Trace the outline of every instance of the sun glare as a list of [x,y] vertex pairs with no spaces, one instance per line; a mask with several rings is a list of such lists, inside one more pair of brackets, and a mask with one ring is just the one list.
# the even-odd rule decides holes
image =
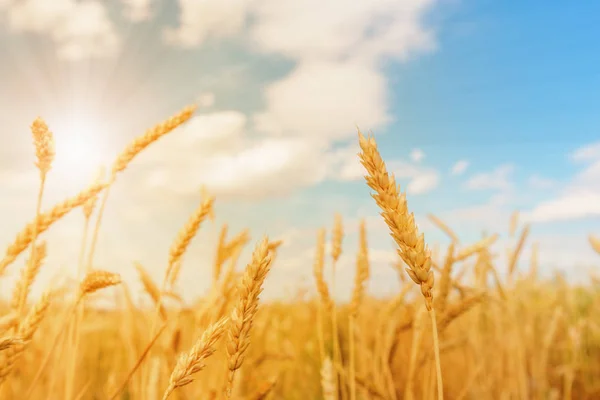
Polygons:
[[53,169],[54,174],[65,183],[74,183],[79,185],[90,181],[97,172],[107,161],[106,152],[104,149],[105,145],[101,139],[106,136],[96,127],[101,126],[92,118],[77,118],[79,119],[66,120],[52,127],[55,139],[55,146],[56,154]]

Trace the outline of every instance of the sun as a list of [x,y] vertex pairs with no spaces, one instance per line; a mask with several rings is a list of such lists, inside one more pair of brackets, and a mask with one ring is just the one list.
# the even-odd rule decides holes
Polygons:
[[52,168],[52,173],[66,185],[71,183],[78,185],[89,183],[102,167],[107,164],[106,144],[103,139],[106,135],[96,127],[103,126],[94,118],[79,115],[58,122],[51,127],[55,140],[55,158]]

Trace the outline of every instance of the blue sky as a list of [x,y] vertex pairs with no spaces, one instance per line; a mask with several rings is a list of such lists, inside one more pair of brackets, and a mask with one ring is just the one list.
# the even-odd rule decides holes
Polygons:
[[[409,205],[429,244],[447,245],[447,239],[427,218],[427,212],[439,216],[458,232],[463,246],[477,240],[484,230],[502,235],[495,247],[501,270],[506,248],[515,243],[507,234],[509,217],[514,210],[521,211],[521,221],[533,223],[530,242],[540,242],[543,271],[548,277],[555,268],[578,280],[600,261],[587,244],[587,234],[600,231],[600,55],[596,50],[600,29],[600,5],[594,2],[435,1],[431,0],[379,1],[308,0],[301,6],[293,0],[198,1],[192,0],[126,0],[120,1],[30,0],[0,2],[0,49],[5,56],[0,66],[1,108],[0,180],[2,185],[0,243],[8,243],[33,210],[37,184],[28,126],[38,114],[47,120],[57,139],[57,162],[50,179],[46,206],[78,190],[132,138],[193,101],[201,105],[194,120],[141,155],[119,181],[111,198],[99,244],[98,267],[120,271],[133,287],[137,283],[132,261],[142,261],[158,280],[171,242],[199,200],[199,187],[204,184],[217,198],[217,221],[204,227],[187,256],[181,286],[188,299],[207,285],[218,227],[227,221],[233,232],[249,227],[254,243],[263,234],[286,240],[265,295],[283,297],[285,288],[309,283],[317,228],[331,226],[335,211],[343,215],[347,230],[338,297],[347,298],[351,284],[358,220],[367,218],[375,270],[369,291],[380,296],[396,291],[393,248],[365,184],[357,157],[356,123],[366,133],[372,130],[385,160],[408,195]],[[67,245],[81,236],[81,215],[74,213],[48,233],[49,256],[43,279],[73,274],[77,246]],[[530,249],[526,247],[521,266],[526,270]]]

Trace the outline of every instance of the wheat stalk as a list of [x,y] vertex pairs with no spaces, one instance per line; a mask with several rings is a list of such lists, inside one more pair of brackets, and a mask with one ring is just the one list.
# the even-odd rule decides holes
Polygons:
[[123,172],[134,158],[150,145],[186,122],[191,118],[197,106],[188,106],[178,113],[148,130],[143,134],[132,141],[117,157],[113,163],[110,180],[101,202],[96,221],[90,246],[87,263],[88,269],[92,267],[99,232],[105,208],[111,188],[116,179],[118,173]]
[[205,366],[204,361],[213,354],[216,350],[214,346],[223,334],[226,328],[227,319],[225,318],[208,327],[187,354],[183,355],[178,359],[177,364],[170,377],[169,381],[169,385],[163,396],[163,400],[166,400],[175,389],[187,385],[193,381],[192,375],[202,370]]
[[359,251],[357,256],[356,269],[354,284],[350,305],[349,328],[349,339],[350,387],[350,400],[356,400],[356,394],[355,345],[355,322],[361,305],[363,301],[365,289],[364,286],[369,277],[368,247],[367,242],[365,222],[363,218],[360,223],[359,230]]
[[14,288],[12,298],[12,309],[15,311],[16,315],[20,315],[27,301],[31,286],[47,256],[47,247],[45,241],[36,246],[36,251],[31,252],[33,259],[26,262],[26,266],[21,271],[21,275]]
[[322,363],[325,357],[324,332],[324,326],[325,320],[324,315],[324,311],[331,311],[333,301],[330,296],[328,287],[325,281],[323,272],[325,261],[325,237],[326,233],[325,229],[319,229],[317,236],[317,242],[315,258],[313,266],[313,273],[320,300],[318,304],[317,327],[317,336],[321,361]]
[[[331,254],[332,258],[331,285],[331,292],[335,298],[336,271],[337,263],[341,255],[342,249],[342,243],[344,235],[342,222],[342,218],[340,214],[335,214],[334,219],[334,224],[332,234],[332,245]],[[331,308],[332,327],[333,349],[333,363],[336,365],[342,365],[340,346],[336,302],[332,297]],[[337,371],[334,371],[336,385],[339,389],[339,380]],[[340,388],[345,390],[345,385]],[[343,391],[341,396],[345,398]]]
[[1,353],[2,357],[0,363],[0,384],[4,382],[13,370],[17,361],[19,359],[36,332],[50,304],[51,297],[50,292],[45,292],[35,306],[29,312],[25,318],[20,324],[16,333],[16,337],[20,340],[21,344],[16,344]]
[[[33,123],[31,128],[37,159],[36,165],[40,174],[40,183],[37,200],[35,217],[38,218],[41,212],[42,200],[45,187],[46,177],[50,169],[55,156],[54,143],[54,138],[52,133],[48,128],[44,120],[38,117]],[[30,286],[38,271],[45,254],[40,257],[36,256],[36,251],[41,249],[36,244],[38,232],[38,227],[36,223],[33,231],[31,241],[31,253],[23,274],[24,281],[21,282],[21,287],[16,300],[16,310],[19,316],[23,313]]]
[[382,211],[382,215],[391,232],[392,237],[398,246],[398,253],[408,267],[406,271],[412,280],[421,287],[421,292],[425,299],[425,303],[431,317],[433,338],[436,357],[438,400],[443,400],[443,388],[435,312],[433,308],[433,292],[434,276],[431,270],[431,257],[430,252],[425,242],[423,233],[419,235],[413,214],[409,213],[405,193],[400,194],[393,175],[388,174],[385,164],[380,155],[374,137],[365,138],[359,131],[359,143],[362,151],[359,155],[362,164],[369,173],[365,176],[368,186],[377,192],[372,196]]
[[245,353],[250,343],[250,332],[255,314],[258,307],[259,295],[262,291],[262,286],[271,265],[271,259],[269,255],[269,243],[266,237],[257,245],[253,254],[251,263],[247,265],[244,276],[238,288],[239,296],[239,300],[232,312],[231,317],[231,323],[228,332],[227,355],[228,353],[228,368],[229,372],[225,392],[226,398],[231,398],[235,375],[235,373],[241,366],[243,362]]
[[7,248],[5,256],[0,262],[0,276],[3,275],[7,267],[14,262],[19,255],[33,242],[34,237],[46,231],[53,223],[57,221],[73,209],[82,205],[92,197],[95,196],[107,186],[102,183],[95,184],[84,190],[75,196],[64,201],[56,205],[49,211],[38,215],[32,222],[28,223],[22,231],[18,233],[16,238],[12,244]]
[[49,361],[61,337],[65,330],[69,325],[71,318],[77,309],[78,305],[88,296],[102,289],[116,285],[123,282],[119,274],[101,270],[95,270],[89,272],[80,283],[78,289],[74,302],[65,315],[64,319],[59,325],[59,329],[52,341],[29,387],[25,400],[29,398],[33,392],[35,386],[39,380]]

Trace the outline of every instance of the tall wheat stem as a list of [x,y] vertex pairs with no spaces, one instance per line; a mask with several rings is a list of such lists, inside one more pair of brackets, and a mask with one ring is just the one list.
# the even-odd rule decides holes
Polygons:
[[[38,233],[37,222],[34,227],[33,236],[31,243],[31,250],[29,259],[27,264],[24,268],[32,268],[35,260],[36,244]],[[46,175],[42,173],[41,177],[40,186],[38,193],[36,209],[36,222],[41,212],[42,200],[45,187]],[[27,291],[23,290],[21,293],[21,297],[19,303],[18,315],[22,315],[26,304]]]
[[443,400],[444,396],[443,391],[443,386],[442,371],[441,367],[439,346],[438,333],[435,310],[432,306],[429,312],[431,319],[432,327],[433,343],[435,358],[436,369],[437,385],[437,394],[438,400]]
[[110,192],[112,185],[115,180],[115,175],[113,174],[104,192],[100,205],[94,228],[90,245],[86,267],[87,271],[92,268],[94,256],[102,219],[105,208]]
[[322,301],[317,300],[317,337],[319,349],[320,360],[322,365],[325,358],[324,332],[324,311]]
[[[44,120],[38,117],[33,123],[31,127],[37,162],[35,162],[40,174],[40,184],[37,198],[36,211],[36,218],[33,229],[31,244],[31,252],[29,260],[25,268],[28,270],[34,268],[36,247],[36,242],[39,231],[38,227],[43,195],[45,188],[46,176],[50,170],[55,157],[54,140],[53,134],[49,129]],[[18,305],[17,312],[19,316],[22,316],[27,299],[28,290],[22,290],[17,305]]]
[[74,304],[66,313],[64,318],[60,325],[59,330],[54,337],[35,375],[23,400],[27,400],[30,398],[37,383],[41,377],[47,365],[50,360],[59,341],[70,321],[70,320],[76,309],[76,304]]
[[[339,345],[338,327],[337,312],[337,308],[336,303],[334,299],[335,293],[336,265],[335,259],[332,263],[332,280],[331,284],[332,298],[332,309],[331,313],[332,323],[333,357],[333,363],[336,365],[341,366],[341,353]],[[340,374],[337,373],[337,369],[334,368],[334,372],[336,389],[336,399],[340,392],[341,389],[340,384]]]
[[350,400],[356,400],[356,382],[355,359],[355,345],[354,334],[355,318],[352,314],[349,319],[349,353],[350,375]]
[[[73,396],[74,392],[75,377],[76,373],[77,354],[79,346],[80,337],[79,328],[81,323],[82,323],[84,310],[82,306],[78,304],[75,311],[75,318],[73,322],[70,326],[69,339],[66,344],[71,343],[69,361],[65,383],[65,400],[71,400]],[[84,224],[81,244],[80,247],[79,259],[77,273],[77,282],[81,281],[82,275],[84,268],[84,260],[90,222],[90,218],[86,217],[84,220]]]

